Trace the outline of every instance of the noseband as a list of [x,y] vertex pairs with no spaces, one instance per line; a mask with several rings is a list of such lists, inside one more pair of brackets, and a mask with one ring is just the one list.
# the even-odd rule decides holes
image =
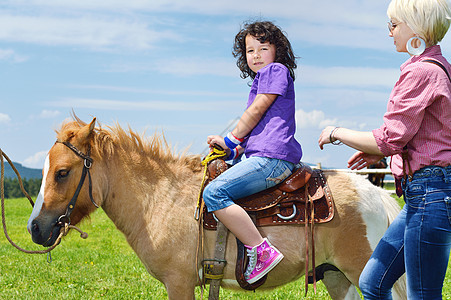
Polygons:
[[83,185],[87,174],[88,174],[89,184],[89,194],[91,201],[97,208],[99,207],[95,202],[92,195],[92,183],[91,176],[89,170],[92,166],[93,160],[90,156],[90,147],[88,146],[87,154],[83,153],[70,143],[66,142],[56,141],[56,143],[62,143],[74,152],[78,156],[84,160],[82,174],[79,183],[75,192],[66,209],[66,212],[58,218],[58,224],[62,225],[66,224],[70,224],[70,216],[75,206],[78,196]]

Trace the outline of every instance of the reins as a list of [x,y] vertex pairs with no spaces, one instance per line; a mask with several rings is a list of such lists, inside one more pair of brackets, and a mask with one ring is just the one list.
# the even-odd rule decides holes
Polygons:
[[218,158],[224,157],[227,153],[223,150],[218,148],[219,146],[215,147],[213,147],[211,152],[203,159],[201,163],[204,167],[204,171],[203,178],[201,184],[200,192],[199,192],[197,205],[194,218],[198,221],[203,210],[204,206],[204,204],[202,200],[202,193],[207,177],[208,163]]
[[88,235],[75,226],[65,223],[61,228],[60,233],[58,237],[53,245],[44,250],[27,250],[21,247],[14,243],[8,234],[6,225],[5,212],[4,186],[4,158],[6,159],[11,167],[14,171],[18,179],[19,183],[22,193],[26,196],[30,203],[32,207],[34,207],[34,203],[28,193],[25,191],[21,177],[19,173],[12,162],[6,154],[0,149],[1,173],[0,186],[1,184],[1,210],[3,230],[6,238],[10,244],[20,251],[29,254],[43,254],[50,253],[60,242],[63,236],[67,235],[69,229],[74,229],[80,232],[80,238],[86,239]]

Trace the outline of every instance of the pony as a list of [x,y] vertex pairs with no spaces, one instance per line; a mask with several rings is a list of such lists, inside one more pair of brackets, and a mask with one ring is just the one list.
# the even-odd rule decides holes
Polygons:
[[[74,116],[72,120],[63,123],[57,133],[57,140],[48,153],[43,171],[41,188],[27,225],[33,241],[44,246],[52,245],[57,239],[62,226],[67,223],[76,224],[100,206],[125,237],[128,243],[140,259],[150,274],[164,284],[169,299],[194,299],[196,286],[201,284],[198,274],[202,267],[198,258],[199,225],[194,216],[203,174],[200,155],[175,154],[162,135],[156,134],[147,139],[130,129],[124,130],[118,124],[104,128],[95,126],[95,118],[88,124]],[[385,191],[373,185],[361,176],[339,172],[326,172],[326,177],[335,202],[335,217],[328,223],[315,225],[314,229],[316,265],[334,265],[333,270],[325,271],[322,279],[332,299],[360,299],[357,289],[359,276],[377,243],[400,209],[395,200]],[[265,283],[258,289],[270,289],[298,279],[305,274],[305,238],[303,225],[263,226],[259,231],[272,242],[286,257],[270,272]],[[226,252],[227,263],[221,284],[223,288],[240,289],[235,277],[236,245],[234,236],[229,233]],[[216,232],[205,230],[203,253],[199,254],[206,258],[213,258]],[[405,280],[398,280],[393,292],[396,299],[405,299]],[[88,172],[89,183],[82,184]]]

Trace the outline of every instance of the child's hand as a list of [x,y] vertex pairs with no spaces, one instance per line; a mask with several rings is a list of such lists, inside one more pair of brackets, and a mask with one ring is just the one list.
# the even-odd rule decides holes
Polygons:
[[211,135],[207,137],[207,144],[209,144],[210,149],[214,147],[215,145],[216,144],[223,148],[225,150],[229,149],[228,148],[225,143],[224,140],[224,138],[218,135]]

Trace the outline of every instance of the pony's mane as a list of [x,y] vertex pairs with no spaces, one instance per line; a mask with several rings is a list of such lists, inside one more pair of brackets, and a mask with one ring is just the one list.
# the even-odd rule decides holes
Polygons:
[[[109,155],[113,155],[116,151],[120,150],[126,153],[138,153],[145,156],[150,157],[157,162],[169,162],[180,163],[188,166],[194,171],[201,170],[200,155],[186,155],[187,149],[180,153],[175,153],[167,142],[163,134],[156,133],[152,136],[148,138],[135,132],[129,126],[128,130],[124,130],[117,122],[114,126],[106,126],[107,130],[100,125],[94,129],[93,152],[96,151],[98,155],[102,155],[102,152]],[[61,126],[60,130],[56,131],[58,140],[68,141],[83,127],[87,124],[74,115],[73,120],[64,122]]]

